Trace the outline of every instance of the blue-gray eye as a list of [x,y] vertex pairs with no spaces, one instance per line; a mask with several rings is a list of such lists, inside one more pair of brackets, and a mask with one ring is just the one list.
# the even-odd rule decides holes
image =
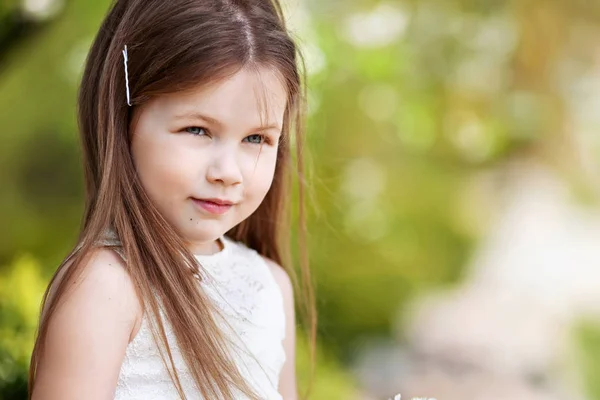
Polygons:
[[266,136],[261,134],[253,134],[255,135],[251,135],[245,138],[246,139],[253,138],[249,140],[250,143],[257,144],[261,144],[266,140]]
[[[203,136],[207,132],[205,128],[201,127],[194,126],[190,127],[185,128],[185,131],[193,135],[199,136]],[[201,133],[204,132],[204,134]]]

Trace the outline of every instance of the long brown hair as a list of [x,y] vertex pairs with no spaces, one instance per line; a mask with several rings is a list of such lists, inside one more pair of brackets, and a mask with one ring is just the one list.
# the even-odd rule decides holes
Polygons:
[[[45,293],[37,338],[32,355],[29,376],[29,391],[31,395],[50,320],[66,290],[66,283],[80,274],[86,258],[109,229],[113,229],[120,240],[127,269],[144,310],[149,313],[153,334],[161,352],[163,361],[180,396],[185,397],[166,338],[161,312],[172,327],[187,365],[203,397],[209,399],[232,399],[235,387],[252,399],[258,399],[224,349],[224,337],[215,320],[214,306],[190,276],[190,271],[198,273],[200,267],[179,236],[154,207],[137,177],[130,150],[130,129],[136,108],[155,96],[188,89],[220,80],[244,68],[270,68],[278,72],[287,89],[287,104],[273,183],[263,202],[253,214],[230,231],[228,235],[281,265],[290,274],[309,338],[311,367],[308,395],[314,374],[316,338],[316,314],[306,252],[304,199],[305,187],[303,147],[306,90],[304,61],[286,27],[279,0],[116,0],[101,26],[88,56],[79,92],[78,113],[86,187],[86,201],[81,230],[77,245],[58,268]],[[290,240],[291,211],[287,206],[295,173],[298,184],[298,244],[302,277],[301,288],[291,263]],[[132,108],[127,105],[122,50],[126,44],[128,49],[128,74]],[[62,269],[65,276],[56,279]]]

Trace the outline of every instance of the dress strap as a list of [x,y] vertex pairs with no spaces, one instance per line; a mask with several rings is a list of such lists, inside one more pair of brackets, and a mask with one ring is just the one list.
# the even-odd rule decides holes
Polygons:
[[115,231],[111,229],[107,229],[101,238],[99,239],[98,244],[103,247],[109,247],[113,250],[127,263],[127,260],[122,247],[122,244]]

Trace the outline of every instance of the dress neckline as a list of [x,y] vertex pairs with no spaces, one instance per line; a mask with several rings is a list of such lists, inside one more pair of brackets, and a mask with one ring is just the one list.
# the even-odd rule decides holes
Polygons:
[[223,258],[230,252],[231,248],[231,244],[226,236],[223,235],[218,238],[218,240],[221,244],[222,249],[220,251],[210,254],[199,254],[195,253],[193,254],[196,259],[200,261],[212,261]]
[[[212,261],[226,257],[231,251],[232,244],[231,239],[224,235],[217,238],[217,239],[221,244],[221,250],[217,252],[210,254],[204,254],[192,253],[194,257],[198,260],[207,262]],[[108,245],[121,247],[121,243],[119,239],[114,230],[109,228],[105,232],[103,238],[103,243]]]

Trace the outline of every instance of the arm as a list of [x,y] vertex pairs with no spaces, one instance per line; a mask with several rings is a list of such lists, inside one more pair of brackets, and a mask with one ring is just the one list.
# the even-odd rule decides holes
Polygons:
[[124,354],[134,327],[141,314],[141,308],[132,283],[123,266],[123,262],[112,250],[100,249],[93,252],[76,282],[70,282],[50,322],[45,343],[45,350],[38,366],[32,400],[112,399]]
[[266,258],[265,259],[270,268],[273,275],[281,290],[283,297],[286,320],[285,337],[283,344],[286,355],[286,360],[281,371],[278,390],[284,400],[298,400],[296,377],[295,358],[296,330],[293,286],[286,271],[276,263]]

